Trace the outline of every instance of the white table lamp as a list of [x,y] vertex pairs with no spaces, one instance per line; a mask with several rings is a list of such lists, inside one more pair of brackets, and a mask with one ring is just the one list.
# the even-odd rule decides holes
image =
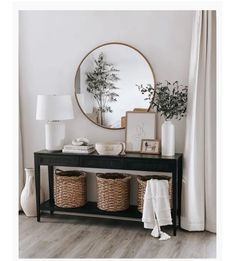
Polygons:
[[50,151],[61,151],[63,147],[64,143],[65,135],[65,124],[61,120],[68,120],[74,118],[72,102],[70,95],[37,95],[37,103],[36,120],[47,120],[45,127],[46,150]]

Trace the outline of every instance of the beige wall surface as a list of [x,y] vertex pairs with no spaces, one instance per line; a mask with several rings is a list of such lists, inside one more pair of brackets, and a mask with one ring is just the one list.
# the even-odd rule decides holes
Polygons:
[[[80,110],[73,95],[74,91],[74,79],[77,68],[82,59],[91,49],[103,43],[116,41],[126,43],[137,48],[147,57],[153,68],[157,81],[162,81],[166,80],[173,81],[177,80],[186,85],[188,84],[188,75],[190,52],[192,22],[194,11],[19,11],[19,62],[20,84],[19,88],[20,94],[21,124],[22,128],[24,159],[24,167],[33,167],[33,152],[44,148],[45,140],[44,128],[45,122],[36,120],[36,99],[38,94],[71,94],[73,99],[75,119],[66,122],[66,143],[70,143],[73,138],[84,136],[89,138],[91,142],[106,141],[124,141],[125,137],[124,130],[108,130],[97,126],[88,120]],[[185,121],[175,122],[176,130],[176,152],[183,152],[184,145]],[[95,175],[91,174],[88,177],[89,188],[88,195],[89,200],[96,200],[95,185]],[[47,184],[46,169],[42,167],[42,185],[47,193]],[[158,118],[157,127],[158,131],[157,135],[160,139],[160,127],[162,120]],[[135,184],[132,193],[131,202],[135,204]]]

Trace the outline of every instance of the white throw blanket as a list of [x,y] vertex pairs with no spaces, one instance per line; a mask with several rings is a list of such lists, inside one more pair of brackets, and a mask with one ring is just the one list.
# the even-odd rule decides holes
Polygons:
[[144,197],[143,212],[142,220],[144,223],[144,228],[153,229],[151,235],[154,237],[160,237],[159,240],[166,240],[170,238],[169,235],[161,231],[160,226],[168,225],[172,224],[171,212],[169,199],[168,188],[169,184],[167,180],[162,180],[152,179],[148,180]]

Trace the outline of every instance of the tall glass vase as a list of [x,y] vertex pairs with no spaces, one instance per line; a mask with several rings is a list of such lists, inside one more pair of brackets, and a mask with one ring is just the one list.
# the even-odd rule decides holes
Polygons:
[[[34,169],[32,168],[25,168],[25,175],[26,179],[25,181],[25,185],[22,191],[20,200],[21,202],[21,206],[26,216],[31,217],[35,216],[37,215],[36,208],[36,193],[35,184]],[[44,199],[44,195],[43,192],[40,187],[40,201],[41,203]]]
[[161,147],[162,155],[165,156],[174,156],[175,154],[175,127],[171,120],[165,120],[161,127]]

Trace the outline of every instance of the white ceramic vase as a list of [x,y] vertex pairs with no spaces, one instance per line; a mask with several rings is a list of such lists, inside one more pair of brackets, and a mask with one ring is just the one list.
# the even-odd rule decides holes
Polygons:
[[[21,196],[20,203],[21,201],[21,206],[26,216],[31,217],[35,216],[37,215],[36,208],[36,195],[35,182],[34,169],[32,168],[25,168],[25,175],[26,179],[25,181],[25,185],[22,191]],[[41,188],[40,189],[40,202],[43,202],[44,198],[44,194]]]
[[175,154],[175,129],[174,125],[171,120],[165,120],[161,127],[161,147],[162,155],[165,156],[174,156]]

